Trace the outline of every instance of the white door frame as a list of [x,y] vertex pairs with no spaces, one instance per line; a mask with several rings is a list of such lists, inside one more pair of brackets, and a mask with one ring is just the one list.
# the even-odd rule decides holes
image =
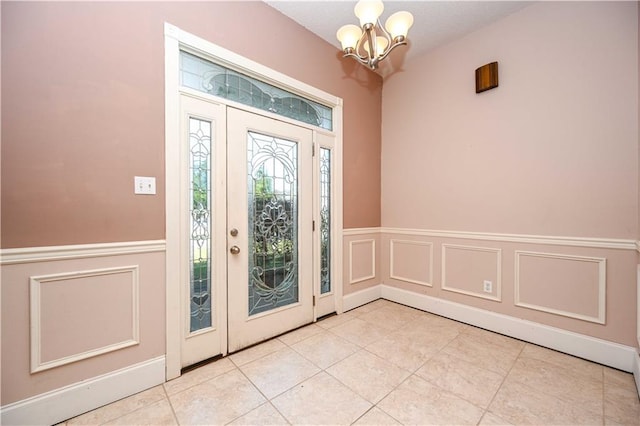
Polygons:
[[[179,158],[180,140],[180,128],[179,95],[186,90],[180,88],[179,71],[179,53],[181,48],[218,63],[224,64],[245,74],[270,83],[289,91],[332,107],[333,132],[312,126],[308,126],[314,131],[314,145],[319,135],[332,135],[336,143],[332,148],[332,174],[331,191],[333,195],[331,214],[332,219],[331,230],[332,239],[331,256],[333,292],[335,296],[336,312],[341,313],[343,309],[342,262],[342,232],[343,228],[342,195],[342,99],[303,83],[182,30],[166,22],[164,30],[165,46],[165,160],[166,272],[166,380],[179,377],[181,368],[181,325],[180,258],[181,254],[180,245],[181,237],[179,212],[174,208],[178,204],[181,188],[180,177],[180,166],[175,159]],[[237,103],[216,98],[219,102],[267,116],[270,114]],[[285,117],[272,115],[274,119],[289,121]],[[299,126],[306,126],[302,123],[290,120],[290,122]],[[206,98],[207,94],[198,94]],[[319,253],[314,253],[314,257],[318,257]]]

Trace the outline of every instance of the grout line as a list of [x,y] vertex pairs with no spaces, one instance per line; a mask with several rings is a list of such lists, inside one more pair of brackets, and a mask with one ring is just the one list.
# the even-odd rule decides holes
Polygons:
[[162,386],[165,396],[168,402],[173,415],[177,425],[180,425],[176,412],[170,397],[164,385],[165,384],[160,385]]

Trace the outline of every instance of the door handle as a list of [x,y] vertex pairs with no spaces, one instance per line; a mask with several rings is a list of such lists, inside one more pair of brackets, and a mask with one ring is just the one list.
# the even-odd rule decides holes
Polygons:
[[230,230],[230,235],[234,237],[238,235],[238,230],[235,228],[234,228]]
[[230,253],[234,255],[236,255],[240,253],[240,249],[239,247],[234,245],[230,249]]

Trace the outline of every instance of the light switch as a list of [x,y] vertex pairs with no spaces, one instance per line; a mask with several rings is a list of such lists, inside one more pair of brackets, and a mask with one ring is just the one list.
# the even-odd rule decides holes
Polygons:
[[134,179],[134,194],[155,195],[156,193],[156,177],[145,177],[135,176]]

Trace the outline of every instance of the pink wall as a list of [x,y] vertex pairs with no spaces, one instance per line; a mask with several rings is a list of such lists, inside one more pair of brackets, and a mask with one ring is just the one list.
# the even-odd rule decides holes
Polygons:
[[[385,80],[383,94],[382,226],[466,231],[637,239],[638,231],[638,71],[637,2],[543,2],[536,4],[407,64],[404,71]],[[492,61],[499,61],[500,87],[480,94],[474,92],[474,69]]]
[[[382,161],[382,226],[395,228],[636,240],[639,234],[639,149],[638,4],[634,2],[540,2],[406,64],[405,71],[385,79],[383,91]],[[434,244],[434,287],[415,285],[389,278],[388,265],[382,273],[385,284],[628,345],[636,346],[636,269],[639,257],[636,251],[507,243],[488,240],[443,239],[420,236],[417,230],[415,238]],[[449,267],[462,273],[450,284],[471,294],[443,290],[442,245],[446,243],[502,249],[502,300],[483,300],[482,277],[473,275],[476,265],[451,258]],[[606,259],[606,324],[570,317],[574,315],[596,316],[598,276],[593,263],[580,263],[580,256]],[[475,94],[474,69],[491,61],[499,61],[500,87],[480,94]],[[549,257],[538,261],[548,269],[556,262],[561,268],[551,286],[540,271],[522,262],[518,270],[516,260],[518,251],[547,253]],[[387,235],[382,235],[383,259],[387,258]],[[584,302],[576,304],[575,292],[580,293]],[[518,305],[516,290],[519,285],[522,294]],[[523,308],[523,302],[541,309]]]
[[[380,226],[380,127],[360,125],[365,117],[371,123],[381,122],[381,78],[350,61],[344,61],[336,49],[261,2],[169,2],[165,3],[79,2],[32,3],[2,2],[2,102],[4,109],[2,124],[2,248],[164,239],[164,89],[163,22],[168,22],[228,49],[344,99],[344,198],[344,226],[348,227]],[[133,196],[134,175],[157,176],[158,196]]]

